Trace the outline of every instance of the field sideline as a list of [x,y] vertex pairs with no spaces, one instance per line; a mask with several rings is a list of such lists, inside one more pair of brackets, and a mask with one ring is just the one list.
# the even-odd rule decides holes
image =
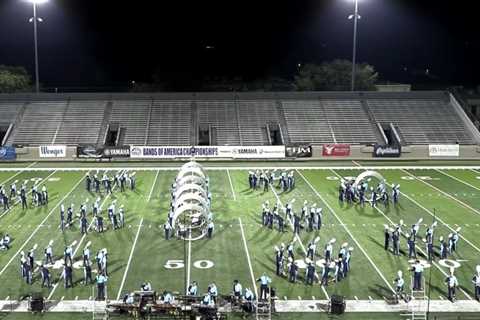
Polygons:
[[[75,257],[79,259],[84,244],[91,240],[92,251],[108,247],[109,255],[109,278],[107,294],[110,299],[117,299],[127,291],[138,290],[142,281],[150,281],[156,290],[184,291],[184,279],[196,280],[202,293],[210,283],[215,281],[221,294],[230,293],[232,280],[237,279],[246,287],[255,288],[254,280],[264,272],[270,275],[281,299],[294,300],[325,300],[333,294],[341,294],[349,300],[387,300],[392,294],[393,280],[398,270],[402,270],[409,280],[409,264],[405,256],[396,257],[383,249],[383,224],[397,223],[402,218],[408,227],[420,218],[430,226],[435,215],[438,222],[435,239],[437,247],[440,234],[445,237],[458,227],[462,227],[458,253],[449,258],[460,265],[455,272],[461,286],[456,296],[460,300],[470,300],[474,298],[473,286],[470,281],[480,257],[480,166],[469,167],[464,163],[445,163],[439,166],[422,167],[422,163],[395,163],[349,162],[349,166],[337,165],[318,169],[294,163],[297,188],[284,194],[276,188],[267,192],[249,190],[247,181],[248,163],[234,164],[228,167],[208,163],[214,216],[216,227],[213,239],[189,243],[185,250],[183,241],[163,239],[163,226],[169,205],[170,186],[180,165],[148,163],[144,165],[116,163],[51,164],[34,163],[0,168],[0,184],[8,185],[14,180],[39,179],[49,187],[50,201],[48,206],[24,211],[17,205],[5,214],[0,209],[0,233],[10,233],[13,239],[11,250],[0,252],[0,300],[15,300],[34,291],[41,291],[38,274],[32,286],[26,285],[20,278],[18,253],[38,244],[37,259],[43,258],[43,249],[50,240],[54,240],[54,255],[60,260],[65,246],[75,241],[82,244]],[[336,238],[335,253],[341,243],[346,242],[353,247],[352,270],[347,279],[324,288],[317,285],[308,287],[302,282],[292,284],[275,275],[273,246],[292,241],[292,232],[280,233],[262,228],[260,222],[261,203],[267,199],[272,203],[279,201],[285,203],[296,198],[295,208],[298,212],[304,200],[324,208],[324,226],[319,233],[301,232],[300,240],[304,247],[313,237],[320,236],[319,253],[323,255],[323,246],[330,238]],[[58,228],[60,202],[73,203],[77,209],[87,197],[91,204],[96,196],[85,191],[83,180],[86,171],[96,168],[112,173],[124,169],[137,172],[137,191],[116,192],[110,197],[102,197],[104,210],[114,198],[126,207],[126,227],[121,230],[108,230],[105,234],[90,233],[82,238],[77,225],[63,233]],[[400,183],[402,194],[399,206],[371,208],[343,205],[338,202],[337,190],[340,177],[355,176],[366,169],[362,166],[373,168],[384,176],[389,183]],[[54,300],[88,300],[93,296],[92,287],[81,284],[83,272],[77,269],[74,274],[75,289],[64,289],[62,281],[51,290],[43,289],[43,294]],[[444,282],[448,268],[437,259],[425,274],[432,277],[431,298],[435,300],[446,300],[446,288]],[[296,256],[304,256],[303,246],[296,244]],[[60,270],[53,270],[54,283],[58,281]],[[288,165],[265,163],[273,167],[285,167]],[[404,237],[401,241],[402,250],[407,248]],[[424,235],[427,226],[422,226],[419,234]],[[419,248],[424,251],[425,247],[420,241]],[[259,168],[263,163],[249,165]]]

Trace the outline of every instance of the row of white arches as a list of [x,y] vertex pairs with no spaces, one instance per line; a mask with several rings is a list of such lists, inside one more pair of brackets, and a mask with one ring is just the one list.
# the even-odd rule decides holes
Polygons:
[[193,161],[185,164],[181,167],[173,185],[172,201],[173,211],[172,228],[177,231],[182,238],[189,240],[197,240],[204,237],[207,230],[208,224],[212,218],[210,212],[210,203],[211,199],[209,191],[209,180],[205,171],[201,165]]

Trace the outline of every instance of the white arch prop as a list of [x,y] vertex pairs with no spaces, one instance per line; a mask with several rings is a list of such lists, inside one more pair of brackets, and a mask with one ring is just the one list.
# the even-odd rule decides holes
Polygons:
[[174,211],[172,222],[172,228],[182,231],[182,236],[188,240],[197,240],[203,238],[206,234],[210,213],[210,202],[208,199],[208,178],[204,170],[201,165],[195,162],[188,162],[182,166],[176,178],[176,184],[177,188],[174,193],[173,205]]
[[205,189],[201,186],[196,184],[188,184],[184,185],[177,190],[175,192],[175,199],[177,199],[181,197],[184,193],[196,193],[200,194],[205,198],[207,199],[208,194]]
[[366,178],[370,177],[374,177],[378,179],[380,181],[385,181],[384,177],[379,173],[375,171],[369,170],[362,172],[361,174],[357,176],[353,185],[356,191],[359,183]]

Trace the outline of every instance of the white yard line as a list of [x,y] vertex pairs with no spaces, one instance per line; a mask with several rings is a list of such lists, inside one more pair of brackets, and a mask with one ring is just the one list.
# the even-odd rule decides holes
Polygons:
[[[455,232],[455,228],[454,230],[450,225],[446,223],[436,214],[435,214],[430,210],[422,205],[414,199],[409,196],[408,194],[401,192],[402,197],[403,196],[416,205],[422,209],[437,220],[438,221],[444,226],[450,230],[450,231]],[[477,251],[480,252],[480,248],[475,245],[467,239],[461,234],[459,232],[459,237],[462,239],[473,248]],[[342,178],[343,177],[336,172],[337,171],[332,170],[331,171],[340,178]]]
[[466,208],[470,210],[479,215],[480,215],[480,211],[472,207],[458,199],[442,190],[427,182],[423,180],[412,174],[404,169],[401,169],[402,171],[406,173],[410,176],[432,188],[436,190],[446,196],[457,202]]
[[321,285],[322,291],[326,297],[327,300],[330,300],[330,298],[328,294],[328,293],[323,285]]
[[187,295],[188,293],[188,287],[190,283],[191,273],[191,247],[192,241],[190,240],[191,236],[191,231],[190,229],[189,236],[188,245],[187,264],[187,278],[186,285],[187,287],[185,288],[186,292]]
[[328,203],[313,186],[299,170],[296,170],[297,172],[309,186],[312,190],[317,196],[327,207],[343,227],[350,236],[357,246],[362,252],[373,267],[380,276],[390,290],[395,294],[395,291],[388,280],[385,277],[378,267],[373,261],[364,249],[353,235],[348,228],[339,217],[333,209]]
[[[0,218],[2,217],[11,211],[14,207],[14,205],[15,205],[21,202],[21,200],[17,199],[10,207],[9,209],[5,211],[1,214],[0,213]],[[44,183],[53,175],[58,171],[54,170],[53,172],[46,177],[40,180],[40,182],[36,185],[38,186],[42,185]],[[28,191],[27,192],[28,194]]]
[[251,262],[250,254],[249,253],[245,235],[243,226],[241,218],[239,217],[238,219],[239,221],[244,248],[246,253],[247,259],[247,261],[249,268],[251,279],[255,294],[256,297],[258,297],[258,291],[254,274]]
[[[301,239],[298,234],[294,233],[294,236],[296,240],[300,245],[305,256],[307,255],[307,251]],[[272,191],[277,199],[278,202],[283,206],[282,202],[275,189],[271,184],[270,186]],[[322,284],[321,286],[322,290],[328,300],[330,299],[328,294],[324,286]],[[287,217],[286,217],[288,222],[292,229],[293,232],[294,230],[294,226],[292,221]],[[319,279],[317,272],[315,272],[315,276]]]
[[0,183],[0,185],[3,185],[7,183],[14,178],[20,174],[24,172],[22,171],[18,171],[18,172],[11,176],[7,179],[4,181]]
[[142,217],[140,221],[134,241],[131,249],[126,268],[120,285],[117,296],[116,300],[119,300],[124,286],[131,262],[136,245],[142,225],[144,218]]
[[70,195],[78,186],[83,180],[83,175],[79,180],[69,192],[57,203],[53,209],[49,212],[38,226],[32,231],[30,235],[27,239],[18,250],[7,263],[0,271],[0,277],[13,261],[13,260],[17,258],[20,253],[28,243],[35,235],[41,227],[45,222],[60,205],[64,200],[68,198]]
[[[72,254],[72,259],[73,259],[80,248],[87,235],[87,233],[83,234],[80,240],[76,246]],[[53,295],[60,282],[60,281],[54,285],[47,298],[47,300],[51,300],[50,299]],[[103,200],[99,207],[100,212],[102,208],[105,203],[112,194],[110,192]],[[87,232],[89,231],[94,223],[95,219],[92,219],[87,229]],[[113,191],[117,185],[116,183],[115,185],[112,189],[112,191],[113,193]],[[123,174],[125,170],[121,170],[121,174]]]
[[[391,225],[395,225],[395,224],[382,210],[377,207],[373,207],[387,220],[388,220]],[[431,263],[446,277],[448,277],[448,275],[436,262],[432,260]],[[420,246],[416,244],[417,245],[415,245],[418,251],[426,257],[427,257],[426,251],[425,253]],[[459,287],[459,289],[469,300],[473,300],[472,299],[463,289]],[[332,172],[341,178],[341,176],[333,170],[332,171]],[[401,234],[405,236],[404,232],[402,230]]]
[[39,162],[36,161],[32,163],[23,169],[26,169],[30,168],[34,166]]
[[[447,228],[453,232],[456,230],[449,226],[451,225],[445,223],[438,215],[432,212],[427,208],[422,205],[414,199],[407,195],[408,194],[401,193],[401,194],[426,212],[428,213],[437,220],[443,225]],[[461,234],[459,233],[460,238],[462,239],[480,253],[480,248],[479,248],[472,243]]]
[[[65,168],[51,167],[25,168],[7,168],[9,167],[0,168],[0,172],[17,171],[49,171],[53,170],[69,172],[70,171],[85,171],[108,170],[119,170],[142,171],[154,171],[158,170],[163,171],[178,171],[179,167],[158,167],[154,166],[150,167],[138,167],[102,166],[97,167],[63,167]],[[397,166],[385,166],[379,165],[377,166],[361,166],[363,169],[370,170],[399,170],[403,169],[410,170],[419,169],[432,170],[436,169],[443,170],[451,169],[466,170],[471,170],[473,169],[480,170],[480,166]],[[281,165],[282,168],[288,168],[294,170],[328,170],[332,169],[337,170],[351,170],[358,169],[359,166],[307,166],[289,165],[289,162]],[[207,163],[203,169],[210,171],[223,171],[227,169],[243,171],[248,170],[271,170],[278,169],[278,166],[227,166],[209,167]]]
[[155,176],[154,184],[153,182],[149,195],[147,199],[147,201],[150,201],[151,197],[152,196],[155,185],[160,171],[158,169]]
[[352,163],[358,167],[362,167],[363,166],[354,160],[352,160]]
[[236,196],[233,185],[229,171],[229,169],[226,169],[230,185],[232,194],[234,201],[238,200],[236,198]]
[[455,180],[459,182],[477,190],[478,191],[480,191],[480,188],[477,187],[467,182],[449,174],[443,171],[436,169],[434,169],[438,172]]

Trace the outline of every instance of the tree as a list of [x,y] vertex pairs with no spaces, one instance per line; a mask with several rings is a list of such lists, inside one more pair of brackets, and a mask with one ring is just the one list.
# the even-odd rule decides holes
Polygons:
[[17,92],[26,91],[30,89],[30,77],[24,67],[20,67],[0,65],[0,93],[10,93]]
[[[307,64],[300,68],[298,75],[295,76],[295,86],[298,91],[346,91],[351,89],[351,85],[352,63],[347,60],[335,60],[331,62],[325,62],[320,65],[311,64]],[[364,63],[356,65],[356,79],[355,90],[368,91],[375,90],[375,84],[378,78],[378,74],[372,65]]]
[[250,91],[263,91],[267,92],[271,91],[275,92],[276,91],[291,91],[296,90],[292,82],[280,77],[271,76],[269,77],[255,80],[251,82],[247,83],[247,86]]

